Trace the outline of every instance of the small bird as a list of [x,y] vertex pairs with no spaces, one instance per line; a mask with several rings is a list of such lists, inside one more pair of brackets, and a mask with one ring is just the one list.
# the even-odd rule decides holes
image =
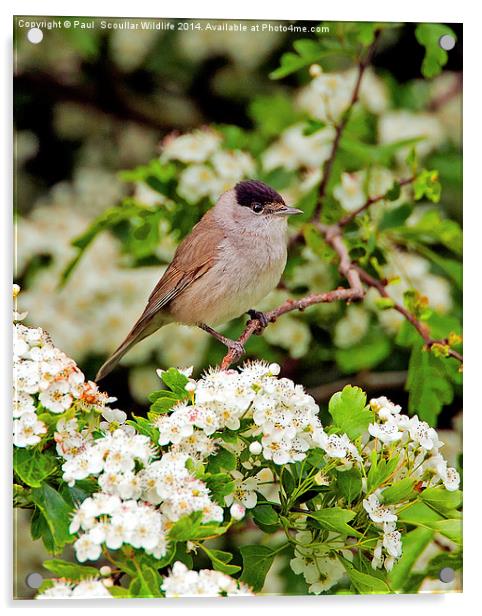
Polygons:
[[287,216],[302,213],[299,209],[287,206],[280,194],[260,180],[240,181],[234,188],[223,193],[215,205],[201,219],[178,247],[172,261],[149,297],[146,308],[123,342],[100,369],[96,377],[96,382],[109,374],[128,350],[163,326],[173,322],[197,326],[208,332],[229,348],[241,347],[240,344],[221,335],[211,328],[229,321],[247,312],[253,317],[262,318],[262,314],[250,309],[277,286],[285,267],[287,258]]

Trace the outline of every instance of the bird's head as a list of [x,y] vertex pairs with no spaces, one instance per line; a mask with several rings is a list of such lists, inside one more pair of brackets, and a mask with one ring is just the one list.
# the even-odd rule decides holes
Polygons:
[[286,226],[287,216],[302,213],[299,209],[287,206],[281,195],[268,185],[258,180],[246,180],[240,182],[232,189],[226,192],[221,198],[218,205],[223,211],[223,215],[237,224],[249,228],[272,226]]

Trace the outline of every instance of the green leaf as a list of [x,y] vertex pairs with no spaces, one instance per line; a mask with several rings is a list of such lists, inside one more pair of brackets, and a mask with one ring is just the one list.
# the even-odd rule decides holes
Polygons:
[[435,203],[439,202],[441,195],[441,186],[439,179],[438,171],[423,169],[415,179],[413,183],[414,197],[417,201],[425,197],[429,200]]
[[182,517],[173,525],[169,531],[169,539],[173,541],[186,541],[190,540],[200,524],[202,517],[202,512],[195,512],[193,513]]
[[421,527],[402,534],[402,557],[397,561],[389,575],[389,582],[393,590],[399,590],[403,588],[412,569],[415,563],[433,538],[434,532],[433,530]]
[[203,478],[211,493],[212,497],[219,505],[224,506],[224,496],[232,493],[234,489],[234,481],[231,476],[225,473],[217,473],[213,474],[207,473]]
[[99,576],[99,571],[97,568],[78,564],[59,559],[53,559],[43,562],[43,567],[53,573],[57,577],[66,578],[75,581]]
[[129,594],[131,597],[146,598],[154,598],[163,596],[160,590],[160,586],[162,581],[157,571],[149,567],[137,567],[137,575],[132,580],[129,586]]
[[75,538],[69,531],[70,520],[72,508],[62,497],[57,491],[45,482],[41,487],[32,489],[32,499],[43,516],[52,536],[55,546],[54,551],[59,551],[65,544],[73,542]]
[[432,523],[432,528],[445,536],[456,543],[461,544],[462,542],[462,521],[459,519],[445,519]]
[[[304,238],[307,245],[314,253],[317,256],[324,261],[331,261],[335,255],[334,251],[321,236],[320,234],[314,225],[308,224],[303,229]],[[314,198],[312,210],[314,210],[317,201],[317,197]]]
[[219,571],[228,575],[232,575],[237,572],[241,570],[240,566],[227,564],[232,560],[233,556],[231,553],[215,549],[208,549],[205,545],[201,545],[202,550],[204,551],[211,561],[215,570]]
[[15,447],[13,454],[13,465],[14,471],[23,483],[35,488],[39,488],[48,477],[56,471],[57,467],[57,462],[54,454],[50,451],[42,452],[37,449],[27,448],[19,448]]
[[425,49],[425,55],[422,64],[421,70],[424,77],[428,78],[432,78],[440,74],[444,65],[448,62],[448,53],[439,45],[440,38],[445,35],[450,35],[456,40],[458,39],[452,29],[445,25],[439,24],[434,24],[424,23],[417,25],[415,32],[416,39]]
[[51,529],[45,518],[39,509],[35,509],[31,521],[31,526],[30,530],[32,539],[35,540],[41,539],[48,552],[53,553],[60,551],[56,543]]
[[405,203],[395,208],[385,211],[380,222],[378,226],[379,231],[385,231],[389,229],[396,228],[402,226],[408,218],[413,212],[413,204]]
[[360,471],[355,468],[345,471],[337,473],[336,485],[340,493],[347,501],[349,505],[355,500],[356,500],[361,493],[362,489],[362,479]]
[[258,526],[260,526],[264,531],[263,527],[270,526],[277,526],[278,522],[278,515],[274,508],[270,505],[258,505],[251,510],[254,519]]
[[305,136],[309,136],[314,134],[319,131],[324,129],[327,126],[326,123],[320,121],[315,119],[308,119],[304,128],[303,133]]
[[176,393],[169,391],[165,390],[161,390],[158,392],[154,392],[147,397],[149,397],[157,395],[153,404],[151,404],[148,415],[152,414],[153,416],[167,413],[181,400]]
[[135,428],[138,433],[148,437],[155,443],[158,443],[159,439],[159,430],[147,419],[144,417],[133,415],[132,414],[133,420],[127,420],[127,424]]
[[445,358],[439,358],[424,348],[423,343],[419,342],[413,346],[410,357],[406,385],[406,389],[409,393],[409,409],[411,413],[417,413],[421,419],[434,426],[438,416],[444,406],[452,402],[454,394],[453,386],[448,376],[447,367],[444,363],[452,360]]
[[390,588],[382,579],[366,573],[361,572],[354,568],[350,562],[343,558],[342,562],[349,577],[351,582],[357,591],[361,594],[386,594],[390,593]]
[[[367,487],[369,493],[381,485],[390,478],[396,469],[399,463],[399,455],[387,460],[382,459],[378,460],[373,456],[372,462],[367,477]],[[374,456],[377,454],[374,451]]]
[[236,456],[228,450],[223,448],[219,448],[218,452],[214,456],[210,456],[208,462],[207,471],[211,473],[217,473],[224,469],[229,471],[235,469],[237,464]]
[[358,387],[347,385],[342,391],[334,394],[330,399],[328,409],[333,419],[334,424],[342,433],[346,433],[350,439],[355,439],[365,432],[373,418],[373,414],[366,406],[366,394]]
[[392,484],[390,487],[384,489],[382,493],[383,504],[393,504],[402,502],[410,499],[417,495],[414,489],[415,481],[412,477],[406,477],[405,478]]
[[359,535],[360,533],[348,525],[347,523],[355,517],[355,512],[337,507],[331,507],[329,508],[307,513],[308,516],[316,520],[321,527],[331,531],[341,533],[350,536]]
[[401,186],[399,182],[395,181],[391,188],[385,193],[385,198],[390,201],[395,201],[400,197],[401,191]]
[[400,511],[398,515],[399,521],[414,525],[432,529],[434,524],[442,520],[442,516],[436,512],[426,504],[422,502],[416,502],[406,508]]
[[259,545],[242,546],[240,549],[243,561],[243,569],[240,580],[252,588],[254,592],[258,592],[262,590],[266,576],[275,558],[276,551],[267,546]]
[[438,579],[442,568],[449,567],[456,571],[461,569],[463,564],[462,557],[462,550],[456,550],[452,552],[444,552],[435,556],[435,557],[431,559],[424,572],[424,577],[428,577]]
[[462,493],[460,490],[448,491],[444,486],[434,486],[421,491],[420,498],[429,505],[438,511],[443,514],[451,510],[458,509],[462,502]]
[[263,505],[258,505],[251,510],[255,521],[259,522],[266,525],[270,525],[277,524],[278,520],[278,515],[274,508],[270,505]]
[[162,380],[169,389],[180,396],[185,396],[186,392],[185,387],[189,380],[186,376],[174,368],[170,367],[168,370],[164,370],[161,375]]
[[112,586],[108,588],[109,593],[115,598],[124,599],[133,597],[132,596],[128,588],[126,588],[119,586]]

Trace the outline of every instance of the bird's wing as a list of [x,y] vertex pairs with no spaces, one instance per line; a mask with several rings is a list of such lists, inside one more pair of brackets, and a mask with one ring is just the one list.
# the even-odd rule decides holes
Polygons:
[[224,231],[215,220],[211,209],[193,229],[191,233],[187,236],[179,246],[171,263],[151,294],[144,312],[139,320],[144,322],[179,295],[183,291],[210,269],[216,260],[219,247],[224,237]]

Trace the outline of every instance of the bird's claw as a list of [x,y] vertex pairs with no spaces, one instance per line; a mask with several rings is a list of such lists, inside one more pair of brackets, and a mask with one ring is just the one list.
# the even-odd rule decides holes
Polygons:
[[264,328],[266,328],[269,323],[269,320],[267,316],[262,312],[260,312],[252,309],[248,311],[248,314],[252,320],[258,320],[260,324],[260,328],[258,329],[257,333],[261,333]]

